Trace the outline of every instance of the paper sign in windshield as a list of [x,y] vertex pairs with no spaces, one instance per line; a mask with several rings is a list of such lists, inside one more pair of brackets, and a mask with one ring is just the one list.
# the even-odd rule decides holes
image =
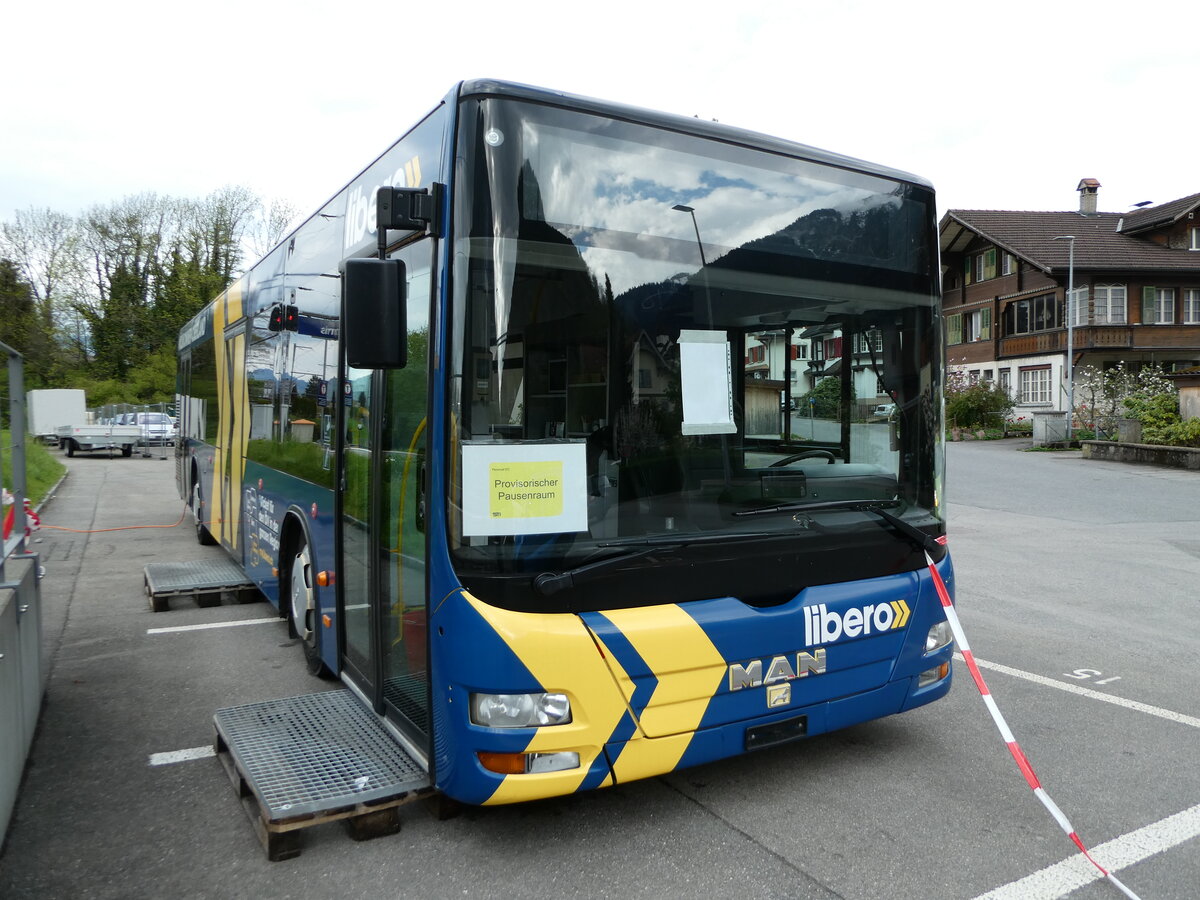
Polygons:
[[582,442],[552,442],[527,444],[468,444],[463,446],[463,532],[466,536],[564,533],[586,530],[586,445]]
[[720,331],[684,330],[680,332],[679,342],[681,369],[683,412],[682,434],[689,435],[736,433],[736,425],[733,419],[732,392],[732,373],[729,347],[726,332]]

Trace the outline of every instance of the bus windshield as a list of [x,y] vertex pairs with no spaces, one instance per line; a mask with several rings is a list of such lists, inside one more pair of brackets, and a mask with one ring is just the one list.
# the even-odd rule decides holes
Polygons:
[[486,602],[514,609],[584,611],[731,595],[758,606],[787,602],[806,586],[912,571],[924,564],[916,543],[871,510],[879,508],[934,537],[944,533],[939,496],[942,429],[936,244],[931,189],[870,167],[787,154],[774,145],[757,148],[585,113],[494,98],[469,100],[462,117],[453,233],[450,412],[451,482],[447,518],[452,558],[463,584]]

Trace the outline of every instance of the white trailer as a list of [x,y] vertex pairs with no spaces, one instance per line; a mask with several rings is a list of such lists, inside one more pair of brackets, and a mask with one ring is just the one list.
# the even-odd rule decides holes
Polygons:
[[97,450],[120,451],[124,457],[132,456],[134,448],[142,439],[142,429],[139,425],[87,424],[60,426],[57,430],[58,442],[68,457],[73,457],[76,452],[92,452]]
[[85,423],[87,419],[85,391],[77,389],[40,389],[27,392],[26,401],[27,429],[30,435],[46,443],[55,443],[58,438],[58,429],[64,426]]

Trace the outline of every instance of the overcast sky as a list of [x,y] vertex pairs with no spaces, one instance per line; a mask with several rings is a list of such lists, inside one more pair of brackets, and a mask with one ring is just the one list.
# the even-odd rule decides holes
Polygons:
[[5,12],[0,74],[0,220],[11,221],[17,210],[43,206],[72,215],[143,192],[198,198],[226,185],[244,185],[265,199],[284,198],[306,214],[328,198],[465,77],[501,78],[736,125],[910,171],[934,182],[941,214],[948,208],[1077,209],[1076,185],[1083,176],[1100,180],[1099,209],[1121,212],[1142,201],[1161,203],[1200,191],[1200,64],[1195,42],[1200,14],[1193,2],[1121,3],[1008,0],[1004,3],[758,0],[731,2],[557,2],[220,0],[191,4],[134,0],[25,2]]

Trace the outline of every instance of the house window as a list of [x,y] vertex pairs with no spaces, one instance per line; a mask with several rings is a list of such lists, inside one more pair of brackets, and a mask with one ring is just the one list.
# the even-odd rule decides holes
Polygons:
[[760,363],[765,361],[765,347],[761,345],[748,347],[747,356],[747,363]]
[[1000,388],[1007,394],[1011,394],[1011,370],[1008,368],[1003,368],[998,370]]
[[1068,303],[1067,322],[1076,327],[1088,324],[1088,288],[1084,286],[1073,290],[1069,295]]
[[792,360],[803,360],[807,359],[808,352],[808,348],[807,344],[792,344],[790,350]]
[[1023,368],[1019,369],[1019,401],[1028,404],[1051,403],[1051,370],[1049,366]]
[[1173,324],[1175,320],[1174,302],[1175,298],[1174,288],[1144,287],[1143,292],[1142,317],[1144,324]]
[[824,354],[826,359],[836,359],[842,357],[842,337],[828,338],[824,340]]
[[1106,284],[1094,286],[1093,291],[1094,323],[1099,324],[1126,324],[1126,285]]
[[1008,275],[1014,274],[1017,270],[1017,262],[1015,256],[1008,253],[1004,253],[1002,259],[1002,266],[1001,275]]
[[1058,327],[1060,323],[1059,305],[1052,293],[1041,296],[1012,302],[1004,310],[1004,333],[1008,335],[1036,332]]
[[652,386],[652,377],[649,369],[638,369],[638,385],[639,389],[650,389]]
[[964,339],[970,341],[990,340],[991,336],[991,309],[982,309],[964,314]]
[[1186,324],[1200,324],[1200,289],[1193,288],[1184,290],[1183,322]]
[[1189,250],[1200,250],[1200,227],[1190,227],[1190,243]]

